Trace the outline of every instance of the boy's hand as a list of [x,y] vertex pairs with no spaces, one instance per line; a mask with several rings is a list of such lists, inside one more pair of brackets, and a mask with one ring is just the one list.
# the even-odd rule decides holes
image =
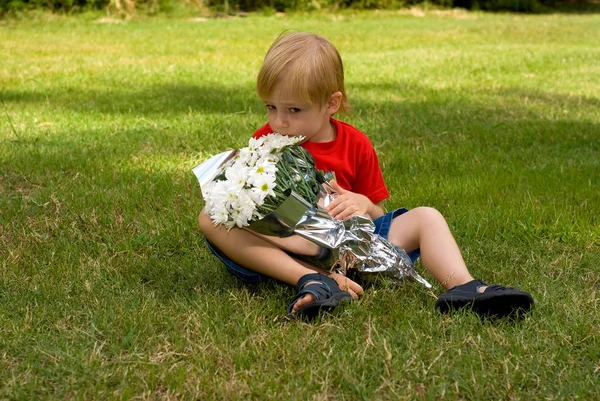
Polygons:
[[363,295],[364,291],[362,287],[358,284],[345,276],[335,273],[330,273],[329,276],[335,280],[341,290],[349,292],[355,300],[359,297]]
[[327,206],[326,211],[333,217],[338,220],[344,220],[356,215],[369,216],[369,210],[372,208],[373,204],[366,196],[349,191],[343,188],[334,180],[328,182],[339,195]]

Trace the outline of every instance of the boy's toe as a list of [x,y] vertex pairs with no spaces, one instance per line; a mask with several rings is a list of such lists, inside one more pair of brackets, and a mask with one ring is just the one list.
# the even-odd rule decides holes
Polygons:
[[305,305],[310,304],[310,303],[315,301],[316,300],[315,296],[309,293],[294,303],[292,307],[292,313],[294,313]]

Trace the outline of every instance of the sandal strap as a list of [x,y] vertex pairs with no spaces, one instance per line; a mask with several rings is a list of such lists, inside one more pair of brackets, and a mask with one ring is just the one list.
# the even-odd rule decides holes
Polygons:
[[335,292],[336,289],[339,289],[339,287],[334,279],[326,275],[319,273],[310,273],[312,274],[307,274],[303,276],[298,280],[297,285],[297,290],[299,291],[303,290],[307,283],[314,281],[325,284],[329,290]]
[[480,280],[473,280],[471,281],[461,285],[456,286],[449,290],[449,292],[461,292],[476,293],[478,292],[478,288],[482,286],[487,286],[487,285],[484,281]]
[[493,284],[495,285],[489,285],[484,292],[493,292],[504,291],[510,288],[502,285]]

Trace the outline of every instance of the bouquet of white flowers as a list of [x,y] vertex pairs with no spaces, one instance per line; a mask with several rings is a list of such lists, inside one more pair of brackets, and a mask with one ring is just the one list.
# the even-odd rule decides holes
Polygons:
[[382,275],[397,279],[411,277],[428,287],[432,286],[414,270],[413,263],[405,251],[374,232],[375,224],[366,216],[354,216],[344,221],[334,220],[320,205],[326,206],[337,194],[327,182],[334,178],[334,174],[316,169],[313,157],[299,145],[303,137],[287,137],[275,133],[256,139],[250,139],[248,147],[219,154],[192,169],[199,181],[205,204],[205,213],[210,216],[215,225],[222,225],[230,229],[235,226],[260,234],[282,237],[298,235],[330,251],[323,257],[295,255],[316,266],[342,274],[365,279]]
[[274,133],[257,139],[251,138],[247,147],[235,151],[228,161],[222,165],[214,178],[201,188],[205,204],[205,211],[216,225],[221,224],[230,229],[234,226],[241,228],[247,227],[252,221],[260,220],[279,207],[290,195],[293,190],[310,204],[316,207],[321,191],[321,186],[326,180],[326,173],[315,168],[314,159],[305,149],[298,145],[304,137],[289,137]]

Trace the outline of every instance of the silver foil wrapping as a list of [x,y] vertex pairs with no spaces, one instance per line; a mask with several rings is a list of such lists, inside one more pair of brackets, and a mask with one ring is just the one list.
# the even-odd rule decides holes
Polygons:
[[[298,255],[294,256],[320,268],[364,281],[372,280],[377,277],[386,277],[396,280],[411,278],[431,289],[430,284],[417,273],[411,260],[406,251],[374,233],[375,225],[368,217],[355,216],[343,221],[335,220],[321,207],[312,205],[292,190],[289,196],[278,208],[262,219],[253,222],[245,229],[264,235],[282,237],[298,235],[328,250],[318,257],[314,256]],[[212,180],[220,171],[221,166],[234,155],[236,151],[228,151],[215,156],[192,170],[198,179],[201,186]],[[324,185],[320,205],[325,206],[337,195],[330,186]]]

